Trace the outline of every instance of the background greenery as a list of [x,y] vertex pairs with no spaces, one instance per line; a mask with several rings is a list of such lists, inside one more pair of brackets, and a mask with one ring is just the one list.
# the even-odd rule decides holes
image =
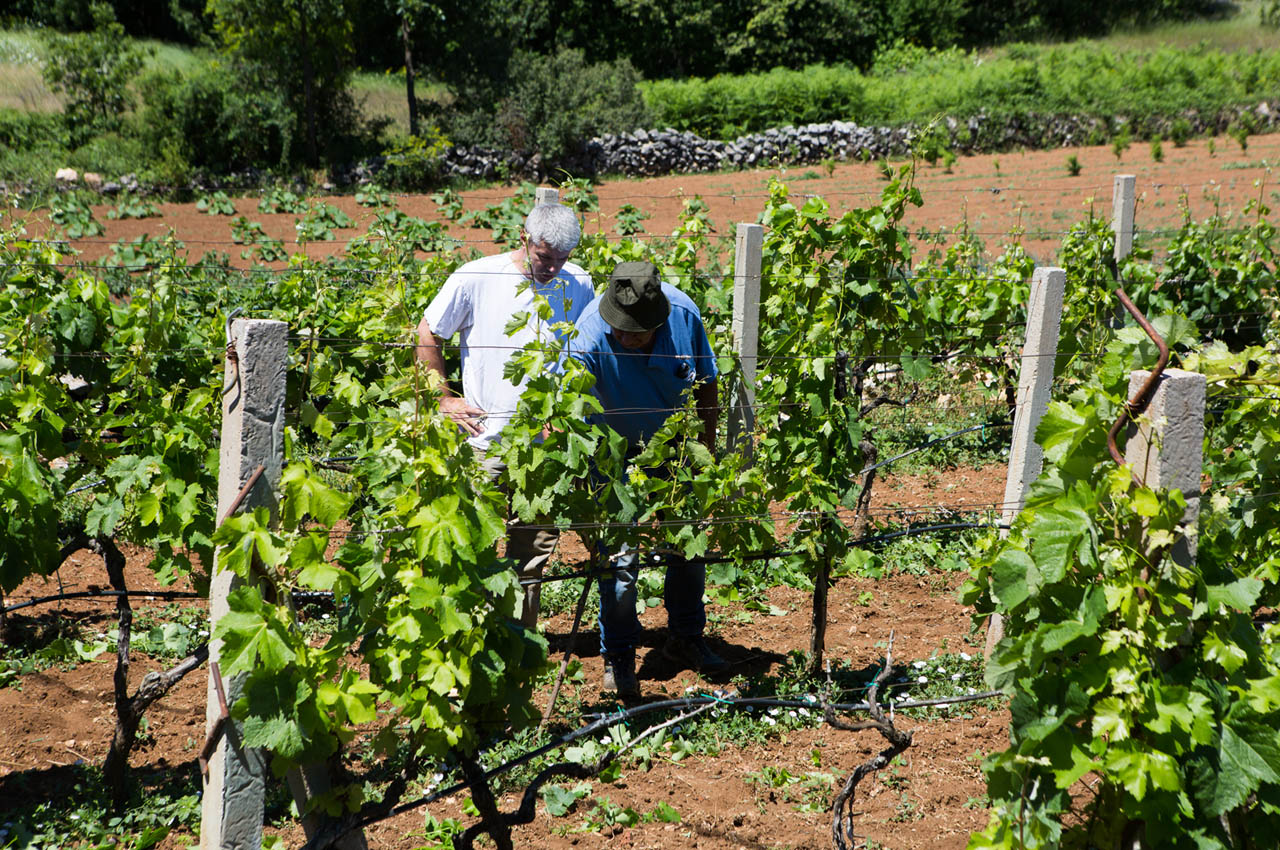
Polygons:
[[[1280,22],[1274,0],[1117,2],[1100,7],[1077,0],[696,0],[676,6],[648,0],[547,0],[439,0],[387,0],[358,8],[349,0],[274,3],[263,0],[145,0],[141,3],[18,0],[0,20],[0,119],[0,180],[47,182],[61,165],[115,175],[136,172],[144,183],[179,187],[240,174],[246,182],[262,182],[257,172],[334,177],[361,159],[416,146],[436,158],[450,144],[473,144],[538,153],[544,163],[572,153],[591,135],[665,125],[720,139],[779,125],[841,119],[888,125],[930,121],[935,117],[1085,115],[1101,120],[1100,142],[1112,131],[1115,116],[1138,121],[1137,135],[1156,134],[1189,109],[1206,117],[1276,97],[1280,64],[1270,23]],[[438,181],[439,164],[426,163],[414,171]]]

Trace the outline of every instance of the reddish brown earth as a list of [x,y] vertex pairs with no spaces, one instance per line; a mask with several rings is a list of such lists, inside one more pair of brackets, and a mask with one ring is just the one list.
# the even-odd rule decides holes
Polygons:
[[[1162,163],[1153,161],[1148,144],[1136,142],[1118,160],[1108,146],[1103,146],[959,158],[949,173],[940,165],[921,165],[917,181],[926,203],[910,212],[905,221],[912,233],[966,226],[994,249],[1014,240],[1010,231],[1022,230],[1021,241],[1041,264],[1050,263],[1066,229],[1092,211],[1110,219],[1113,176],[1136,174],[1138,201],[1136,221],[1140,233],[1179,225],[1184,203],[1194,219],[1202,220],[1216,210],[1239,215],[1250,200],[1263,199],[1274,207],[1277,187],[1269,171],[1280,157],[1280,134],[1251,137],[1247,150],[1226,136],[1216,138],[1211,156],[1208,139],[1194,140],[1181,149],[1166,141]],[[875,164],[836,163],[830,177],[821,165],[627,180],[611,179],[595,188],[600,200],[600,215],[588,220],[587,229],[613,233],[617,209],[627,202],[652,216],[642,223],[650,235],[670,234],[685,199],[699,196],[708,204],[717,235],[731,236],[736,222],[754,221],[767,200],[767,187],[773,177],[785,181],[798,202],[811,195],[823,196],[835,210],[876,203],[883,185]],[[205,215],[192,204],[159,204],[162,217],[139,220],[107,220],[108,205],[97,207],[94,215],[106,226],[106,235],[76,243],[87,260],[106,255],[115,240],[160,235],[172,227],[195,258],[213,250],[227,252],[237,264],[242,247],[231,242],[231,217]],[[306,252],[320,256],[341,252],[346,240],[364,231],[373,214],[349,196],[326,199],[355,219],[355,228],[338,232],[335,242],[308,243]],[[290,252],[297,249],[293,214],[259,214],[256,197],[235,199],[237,212],[263,224],[268,235],[284,240]],[[395,202],[405,214],[439,220],[436,205],[425,195],[400,195]],[[511,189],[499,186],[460,193],[468,211],[509,198]],[[490,250],[489,231],[454,227],[452,233],[483,251]],[[1078,177],[1069,176],[1065,165],[1068,155],[1076,155],[1082,168]],[[32,220],[32,233],[42,233],[44,227],[38,214]]]
[[[692,756],[678,763],[656,758],[650,770],[627,769],[618,784],[597,786],[596,794],[646,813],[663,801],[681,813],[681,824],[646,823],[630,829],[578,832],[582,816],[553,819],[541,810],[533,824],[516,829],[516,847],[587,847],[820,848],[830,846],[828,813],[800,811],[801,793],[765,788],[747,781],[769,766],[800,776],[811,770],[833,775],[833,787],[886,744],[875,731],[848,733],[825,728],[792,730],[764,745],[724,741],[719,756]],[[966,706],[937,721],[896,718],[900,727],[914,731],[914,743],[886,776],[866,779],[855,797],[859,832],[890,848],[963,848],[969,832],[985,823],[980,759],[1007,741],[1007,711]],[[106,652],[93,662],[26,675],[19,686],[0,689],[0,715],[9,734],[0,739],[0,815],[18,793],[57,793],[60,769],[81,760],[101,764],[113,730],[112,675],[115,656]],[[827,657],[858,669],[877,664],[892,631],[895,658],[905,661],[941,652],[978,651],[966,610],[954,600],[961,574],[934,571],[925,575],[895,574],[881,580],[841,578],[831,594]],[[790,650],[809,646],[809,595],[789,588],[774,588],[767,597],[777,614],[745,613],[739,605],[712,608],[711,641],[740,674],[776,672]],[[149,710],[149,731],[130,759],[134,769],[179,769],[197,788],[195,758],[204,737],[206,675],[201,669]],[[905,505],[936,503],[992,504],[1003,493],[1003,467],[947,470],[942,475],[889,477],[878,486],[874,509],[886,512]],[[660,607],[641,616],[647,632],[637,660],[646,698],[682,695],[687,687],[710,687],[689,671],[677,671],[658,652],[666,620]],[[53,578],[30,580],[10,595],[10,603],[34,596],[105,587],[107,582],[100,560],[83,551],[73,556]],[[113,602],[78,600],[18,613],[29,624],[50,621],[54,614],[79,625],[88,638],[115,626]],[[421,814],[412,811],[369,829],[371,847],[409,850],[423,845]],[[584,659],[585,682],[568,685],[561,702],[599,699],[601,670],[594,630],[581,634],[573,644]],[[131,587],[156,589],[148,552],[129,548],[126,578]],[[559,652],[567,646],[572,616],[562,612],[546,620],[546,636]],[[427,809],[437,818],[462,817],[460,799],[450,798]],[[162,663],[137,655],[131,674],[131,688]],[[144,598],[134,601],[137,614],[160,616],[166,602]],[[580,543],[567,538],[560,557],[571,563],[583,555]],[[291,847],[303,842],[299,827],[282,832]],[[186,839],[174,836],[164,846],[181,847]],[[518,801],[509,794],[503,808],[513,808]]]

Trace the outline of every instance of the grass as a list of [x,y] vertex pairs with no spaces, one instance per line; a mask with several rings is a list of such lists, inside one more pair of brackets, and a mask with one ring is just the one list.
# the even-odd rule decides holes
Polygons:
[[[39,31],[27,29],[0,30],[0,107],[37,112],[56,112],[62,109],[62,99],[46,86],[41,75],[43,48]],[[366,120],[389,119],[393,135],[408,134],[408,111],[403,73],[358,72],[353,76],[352,92]],[[145,71],[175,71],[185,73],[197,68],[206,58],[206,52],[181,45],[147,39],[134,42],[147,52]],[[421,100],[445,104],[452,100],[448,88],[442,84],[419,80],[415,87],[416,96]]]
[[[353,78],[353,95],[363,115],[369,120],[390,119],[392,135],[407,135],[409,131],[408,107],[403,74],[370,72],[357,72]],[[415,84],[415,95],[418,100],[432,101],[445,106],[452,101],[452,96],[446,85],[419,80]]]
[[1259,15],[1261,0],[1238,0],[1233,5],[1236,11],[1216,19],[1164,23],[1150,27],[1125,29],[1092,41],[1100,47],[1119,50],[1144,50],[1167,46],[1182,48],[1192,48],[1202,44],[1208,47],[1225,51],[1249,51],[1274,49],[1276,45],[1276,32],[1260,26]]

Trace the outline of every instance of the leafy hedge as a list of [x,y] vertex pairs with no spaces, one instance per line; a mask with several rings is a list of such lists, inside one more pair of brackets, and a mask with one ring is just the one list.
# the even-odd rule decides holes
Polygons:
[[1190,111],[1206,114],[1280,97],[1280,51],[1227,53],[1203,47],[1115,53],[1083,44],[1050,47],[1016,44],[994,58],[956,49],[939,51],[897,47],[881,55],[867,74],[845,67],[812,67],[800,72],[774,71],[770,73],[645,83],[641,90],[659,125],[724,139],[766,127],[837,119],[892,125],[929,121],[941,115],[963,118],[974,115],[1082,114],[1105,118],[1122,115],[1139,122],[1157,116],[1174,116]]
[[724,139],[783,125],[810,123],[857,115],[865,110],[867,81],[860,73],[847,68],[815,65],[801,70],[774,69],[766,73],[740,76],[719,75],[708,79],[664,80],[643,84],[644,98],[658,119],[659,125],[694,131],[700,135]]

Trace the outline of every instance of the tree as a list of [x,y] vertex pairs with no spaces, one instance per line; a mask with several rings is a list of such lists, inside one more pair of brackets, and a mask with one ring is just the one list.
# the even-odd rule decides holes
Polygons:
[[127,87],[143,68],[145,53],[125,39],[123,27],[117,22],[111,6],[106,3],[94,3],[91,8],[94,24],[93,31],[68,35],[54,34],[45,39],[47,56],[43,71],[44,78],[53,90],[66,95],[65,113],[73,131],[82,136],[95,130],[116,130],[122,116],[134,103]]
[[419,125],[418,106],[415,93],[415,67],[413,55],[413,41],[412,34],[416,19],[425,15],[436,20],[443,20],[444,14],[438,5],[430,3],[425,0],[395,0],[394,5],[396,14],[400,21],[400,33],[403,46],[406,78],[406,93],[409,115],[409,131],[411,136],[419,137]]
[[353,0],[209,0],[208,8],[225,56],[248,67],[249,78],[257,78],[260,85],[284,94],[287,102],[301,107],[297,118],[309,165],[320,162],[321,147],[354,130],[355,110],[349,91],[352,63],[351,20],[356,11]]

